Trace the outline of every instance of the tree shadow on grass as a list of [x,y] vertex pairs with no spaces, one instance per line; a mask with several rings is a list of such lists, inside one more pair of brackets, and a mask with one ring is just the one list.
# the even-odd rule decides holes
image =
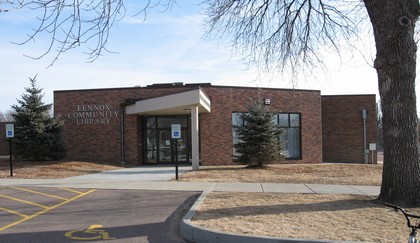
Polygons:
[[297,201],[292,204],[263,205],[249,206],[243,206],[231,208],[214,209],[199,211],[194,218],[197,219],[214,219],[239,216],[248,216],[269,215],[278,214],[276,215],[297,213],[341,211],[377,207],[382,207],[381,203],[371,197],[364,197],[366,198],[354,199],[347,199],[328,201],[309,203],[300,203]]

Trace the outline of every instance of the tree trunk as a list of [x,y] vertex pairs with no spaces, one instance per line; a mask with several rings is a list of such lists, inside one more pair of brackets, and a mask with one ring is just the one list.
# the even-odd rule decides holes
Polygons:
[[381,190],[379,197],[379,201],[397,204],[403,206],[420,206],[420,174],[419,143],[417,133],[417,116],[415,87],[416,69],[416,57],[417,47],[414,38],[414,30],[420,9],[418,0],[364,0],[365,5],[373,27],[377,53],[374,65],[378,75],[378,82],[381,101],[384,137],[384,163]]

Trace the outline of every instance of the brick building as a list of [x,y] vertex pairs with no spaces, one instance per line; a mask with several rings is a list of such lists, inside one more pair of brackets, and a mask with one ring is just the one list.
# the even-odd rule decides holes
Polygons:
[[[178,141],[178,161],[206,165],[220,165],[233,163],[235,135],[231,126],[238,123],[238,114],[246,111],[250,100],[258,99],[267,104],[276,114],[274,121],[284,129],[285,133],[281,139],[284,141],[283,153],[288,157],[286,162],[295,163],[344,162],[363,163],[367,158],[371,164],[372,157],[364,154],[366,148],[376,141],[376,95],[351,95],[321,96],[320,91],[214,86],[207,84],[157,84],[144,87],[54,91],[54,111],[64,122],[64,139],[68,154],[67,159],[84,160],[121,161],[138,164],[158,164],[171,163],[174,158],[171,135],[171,124],[181,124],[181,137]],[[0,123],[0,155],[8,155],[8,144],[5,138],[5,123]]]
[[[367,153],[365,158],[363,152],[363,146],[366,142],[365,148],[369,149],[369,144],[376,143],[377,134],[376,113],[376,97],[373,95],[341,95],[337,96],[322,96],[322,111],[323,145],[323,162],[331,162],[342,161],[354,163],[359,163],[367,159],[370,164],[373,158]],[[366,128],[364,130],[363,114],[365,109]],[[374,157],[373,159],[376,163],[376,153],[373,153]],[[363,140],[366,136],[366,141]]]
[[[320,91],[216,86],[209,84],[191,84],[175,83],[173,84],[157,84],[144,87],[54,91],[54,113],[64,121],[64,139],[67,150],[67,159],[99,161],[121,161],[138,164],[160,164],[169,163],[174,160],[173,143],[171,136],[171,124],[180,124],[181,137],[178,141],[178,161],[198,166],[199,161],[202,165],[224,165],[233,163],[233,144],[236,138],[231,125],[238,123],[238,113],[246,112],[250,100],[259,99],[267,105],[276,113],[274,121],[286,131],[282,137],[284,144],[282,153],[287,156],[287,162],[295,163],[347,162],[364,163],[363,146],[376,141],[376,104],[375,95],[321,96]],[[366,119],[363,120],[362,110],[366,110]],[[364,133],[364,121],[367,133]]]

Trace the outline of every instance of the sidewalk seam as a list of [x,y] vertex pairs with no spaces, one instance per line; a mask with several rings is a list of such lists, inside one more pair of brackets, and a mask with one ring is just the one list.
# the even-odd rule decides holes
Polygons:
[[309,186],[306,184],[302,184],[309,189],[311,191],[312,191],[313,194],[319,194],[315,191]]

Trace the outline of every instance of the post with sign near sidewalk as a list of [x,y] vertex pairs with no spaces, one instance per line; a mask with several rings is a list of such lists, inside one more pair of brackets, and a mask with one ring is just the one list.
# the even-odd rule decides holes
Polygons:
[[9,148],[10,166],[10,176],[14,177],[13,176],[12,156],[12,139],[14,136],[14,124],[6,124],[6,138],[8,138],[9,142]]
[[[175,170],[176,180],[178,180],[178,139],[182,138],[181,137],[181,125],[179,124],[172,124],[171,127],[171,137],[173,140],[175,156]],[[174,156],[170,156],[173,158],[174,158]]]

